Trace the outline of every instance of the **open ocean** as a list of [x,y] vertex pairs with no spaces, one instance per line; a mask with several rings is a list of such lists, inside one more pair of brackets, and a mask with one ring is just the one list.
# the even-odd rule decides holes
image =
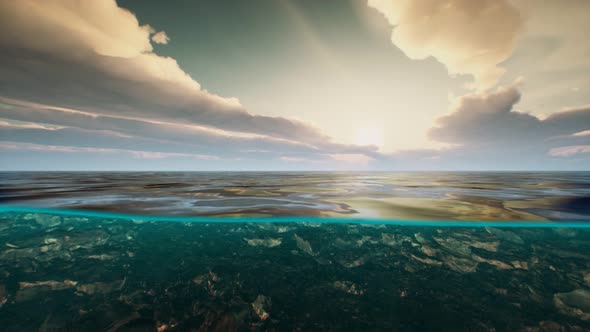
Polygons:
[[590,172],[412,172],[408,173],[350,172],[215,172],[179,173],[119,172],[0,172],[0,331],[590,331]]

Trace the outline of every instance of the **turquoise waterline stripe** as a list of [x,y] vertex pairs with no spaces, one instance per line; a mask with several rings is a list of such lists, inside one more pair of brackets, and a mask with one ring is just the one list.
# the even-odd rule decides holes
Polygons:
[[515,228],[590,228],[590,222],[576,221],[495,221],[484,221],[468,220],[464,221],[452,220],[412,220],[380,218],[354,218],[290,216],[268,217],[250,217],[246,216],[240,217],[198,216],[160,216],[118,213],[54,208],[35,207],[8,205],[0,205],[0,213],[41,213],[68,216],[150,221],[169,222],[228,223],[300,223],[304,222],[334,224],[361,224],[384,225],[414,226],[425,227],[492,227]]

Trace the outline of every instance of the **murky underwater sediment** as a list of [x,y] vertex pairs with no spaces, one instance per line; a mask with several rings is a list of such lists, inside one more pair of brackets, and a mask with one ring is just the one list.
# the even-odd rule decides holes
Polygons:
[[402,331],[590,331],[590,229],[576,228],[423,227],[413,226],[312,223],[210,223],[147,221],[139,219],[6,211],[0,215],[0,331],[303,331],[320,330],[362,331],[379,330]]

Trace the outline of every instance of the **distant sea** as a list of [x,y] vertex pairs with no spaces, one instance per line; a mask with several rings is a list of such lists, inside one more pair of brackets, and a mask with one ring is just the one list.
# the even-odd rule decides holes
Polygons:
[[145,172],[6,172],[0,174],[0,205],[11,205],[145,215],[174,216],[255,216],[273,217],[290,216],[412,220],[539,221],[548,220],[559,221],[590,220],[590,172],[417,172],[413,173],[339,172],[161,172],[154,173]]
[[339,172],[0,172],[0,331],[590,331],[590,172],[411,172],[405,173]]

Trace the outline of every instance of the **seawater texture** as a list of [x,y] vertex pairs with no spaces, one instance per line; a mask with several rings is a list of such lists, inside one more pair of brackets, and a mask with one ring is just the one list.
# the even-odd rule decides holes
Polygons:
[[117,173],[101,172],[9,172],[0,174],[0,204],[12,205],[59,208],[157,216],[247,216],[322,217],[403,220],[556,221],[590,221],[590,172],[522,172],[518,173],[464,172],[445,173],[435,172],[400,173],[320,172],[294,172],[258,173],[252,172],[168,173],[128,172]]
[[268,175],[255,173],[2,173],[0,216],[0,331],[590,331],[590,237],[588,203],[590,173],[275,173]]

